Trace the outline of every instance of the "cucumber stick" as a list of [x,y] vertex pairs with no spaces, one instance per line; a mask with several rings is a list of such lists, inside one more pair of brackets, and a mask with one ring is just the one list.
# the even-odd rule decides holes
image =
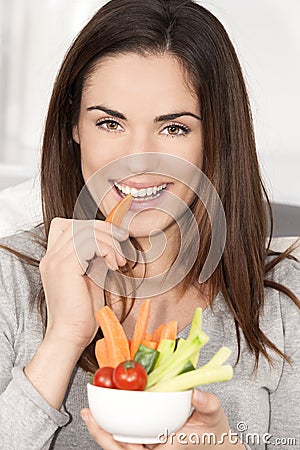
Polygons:
[[154,369],[160,366],[173,354],[175,346],[175,340],[169,339],[162,339],[159,344],[156,350],[160,353],[159,354],[158,358],[154,367]]
[[185,345],[178,349],[160,366],[159,366],[150,373],[149,372],[148,379],[146,389],[154,385],[160,381],[169,379],[177,375],[183,368],[186,363],[195,352],[199,351],[201,344],[199,336],[196,336],[192,339],[186,341]]
[[230,380],[233,375],[233,368],[229,365],[223,365],[225,361],[230,357],[231,350],[225,346],[220,348],[210,361],[197,369],[193,370],[193,366],[196,367],[199,357],[200,350],[210,339],[202,329],[202,309],[196,307],[187,339],[179,338],[174,352],[175,341],[166,339],[161,341],[158,348],[159,356],[153,369],[148,375],[147,385],[145,390],[155,392],[167,392],[188,390],[200,385]]
[[224,346],[223,346],[213,355],[209,362],[204,365],[203,367],[207,368],[207,369],[219,367],[228,359],[232,352],[228,347]]
[[188,390],[200,385],[213,383],[227,381],[231,379],[233,375],[233,368],[229,365],[225,365],[220,367],[205,368],[204,366],[192,371],[184,373],[167,380],[163,380],[159,382],[152,387],[146,390],[154,392],[166,392],[181,391]]
[[[195,310],[193,317],[188,337],[188,339],[192,339],[197,335],[199,335],[201,340],[201,347],[205,345],[209,340],[209,338],[206,334],[202,329],[202,309],[203,308],[199,307]],[[196,367],[197,367],[198,359],[199,359],[200,351],[194,354],[190,359],[192,364]]]
[[191,325],[188,338],[192,338],[194,337],[200,332],[198,331],[202,330],[202,308],[198,307],[199,308],[196,308],[193,316]]

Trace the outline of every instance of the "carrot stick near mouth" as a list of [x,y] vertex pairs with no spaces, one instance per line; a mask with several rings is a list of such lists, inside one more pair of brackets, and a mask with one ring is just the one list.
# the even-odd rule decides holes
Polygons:
[[117,204],[109,214],[106,219],[105,221],[113,224],[119,227],[121,226],[123,219],[129,210],[131,206],[132,202],[132,195],[128,194]]

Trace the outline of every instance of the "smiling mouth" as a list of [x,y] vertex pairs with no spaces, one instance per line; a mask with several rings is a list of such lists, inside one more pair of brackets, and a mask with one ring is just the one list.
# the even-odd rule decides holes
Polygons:
[[133,197],[133,201],[142,201],[153,200],[156,198],[158,198],[167,187],[169,183],[163,183],[163,184],[139,189],[122,184],[114,181],[114,185],[119,194],[124,197],[130,193]]

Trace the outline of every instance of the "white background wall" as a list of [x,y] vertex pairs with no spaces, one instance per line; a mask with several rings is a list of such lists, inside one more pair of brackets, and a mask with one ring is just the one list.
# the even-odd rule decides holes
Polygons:
[[299,23],[300,13],[300,0],[222,0],[208,1],[204,0],[200,3],[205,6],[219,18],[227,30],[237,50],[246,78],[253,112],[259,158],[267,187],[272,199],[277,202],[300,205],[300,141],[299,137],[300,121],[300,31]]
[[[300,5],[299,0],[200,0],[198,2],[213,12],[222,22],[232,38],[245,73],[253,109],[259,157],[264,178],[273,201],[300,205],[300,140],[298,136],[300,125],[299,117],[300,93],[299,85],[300,73],[300,29],[299,25]],[[0,114],[0,167],[0,188],[17,182],[37,173],[42,132],[47,106],[56,72],[66,50],[74,37],[96,9],[107,2],[96,0],[15,0],[0,0],[1,33],[11,33],[12,29],[19,31],[10,38],[11,49],[1,47],[0,72],[0,94],[8,100],[9,109]],[[8,51],[12,70],[10,80],[3,77]],[[10,22],[3,18],[8,4],[12,5],[12,18]]]

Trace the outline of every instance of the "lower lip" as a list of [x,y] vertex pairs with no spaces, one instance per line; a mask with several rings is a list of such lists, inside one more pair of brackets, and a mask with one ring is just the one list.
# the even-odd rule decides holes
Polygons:
[[[130,210],[139,210],[147,208],[153,208],[159,204],[163,198],[165,194],[165,191],[169,190],[170,186],[173,183],[167,183],[167,186],[161,192],[159,196],[153,199],[146,200],[142,200],[141,201],[141,197],[138,197],[140,200],[136,200],[136,198],[132,196],[132,202]],[[118,201],[122,200],[124,198],[119,192],[116,188],[114,184],[113,184],[112,188],[114,193],[117,197]]]

